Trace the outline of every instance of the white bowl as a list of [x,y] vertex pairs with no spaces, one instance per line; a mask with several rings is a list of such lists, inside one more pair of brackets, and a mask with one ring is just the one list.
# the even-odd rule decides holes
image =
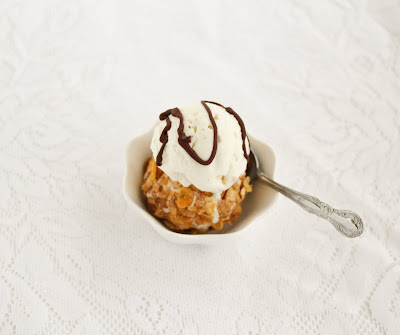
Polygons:
[[[248,194],[242,205],[242,216],[231,226],[227,225],[220,231],[211,231],[207,233],[194,235],[178,233],[170,230],[155,217],[149,213],[142,195],[141,186],[143,175],[145,161],[152,156],[150,145],[153,130],[150,131],[131,140],[127,145],[125,152],[125,174],[123,184],[123,193],[128,203],[138,210],[161,236],[172,242],[182,244],[220,244],[225,241],[234,239],[240,236],[249,226],[254,219],[269,209],[273,203],[277,195],[276,191],[257,181],[253,182],[253,192]],[[276,163],[275,155],[272,149],[266,144],[250,136],[249,136],[252,148],[256,153],[259,159],[260,167],[268,176],[273,177]]]

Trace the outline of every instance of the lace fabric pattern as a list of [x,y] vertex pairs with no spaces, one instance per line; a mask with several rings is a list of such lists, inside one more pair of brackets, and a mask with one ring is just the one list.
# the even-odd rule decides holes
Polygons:
[[[211,1],[133,2],[125,0],[17,1],[0,1],[0,334],[375,334],[396,334],[400,328],[400,151],[398,143],[400,136],[400,6],[396,1],[351,0],[240,2]],[[280,196],[270,211],[254,222],[243,238],[234,243],[210,247],[175,245],[162,239],[136,211],[128,207],[122,196],[123,148],[129,139],[149,129],[162,110],[203,99],[218,101],[239,111],[250,133],[271,145],[277,157],[276,179],[289,187],[314,195],[333,206],[356,211],[366,224],[363,236],[347,240],[326,223]]]

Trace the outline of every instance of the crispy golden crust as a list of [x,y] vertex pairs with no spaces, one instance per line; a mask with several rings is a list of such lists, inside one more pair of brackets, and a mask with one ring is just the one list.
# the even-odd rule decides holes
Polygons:
[[179,182],[173,181],[161,170],[157,166],[153,158],[148,161],[142,184],[142,189],[145,200],[151,213],[162,220],[166,226],[172,230],[189,233],[204,233],[210,229],[214,229],[218,230],[222,229],[224,224],[231,224],[239,218],[241,214],[241,203],[245,198],[247,193],[252,192],[252,187],[249,183],[250,179],[243,174],[235,184],[221,194],[221,199],[218,201],[213,193],[200,191],[192,185],[188,187],[183,187]]

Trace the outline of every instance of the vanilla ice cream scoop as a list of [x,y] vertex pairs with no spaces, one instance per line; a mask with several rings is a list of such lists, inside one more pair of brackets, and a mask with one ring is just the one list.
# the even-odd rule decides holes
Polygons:
[[151,150],[159,168],[167,174],[172,181],[177,181],[186,187],[192,184],[200,190],[205,192],[220,193],[226,190],[235,183],[246,170],[250,147],[245,128],[241,119],[232,109],[211,101],[202,101],[195,104],[168,110],[160,115],[160,120],[155,128],[151,143]]

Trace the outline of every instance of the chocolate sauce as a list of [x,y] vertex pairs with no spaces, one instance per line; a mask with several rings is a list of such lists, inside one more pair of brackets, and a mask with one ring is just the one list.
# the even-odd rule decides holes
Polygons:
[[249,159],[249,156],[246,150],[246,141],[247,135],[245,127],[243,122],[239,115],[231,108],[229,107],[225,107],[222,105],[218,103],[210,101],[202,101],[203,104],[203,102],[208,103],[212,103],[217,105],[223,108],[230,114],[235,117],[241,129],[242,141],[242,147],[244,156],[248,162]]
[[212,151],[208,159],[204,160],[200,158],[190,145],[191,137],[184,134],[184,125],[183,116],[180,110],[177,108],[170,109],[160,114],[159,119],[161,120],[166,120],[166,124],[160,136],[160,141],[162,145],[157,155],[156,160],[157,167],[162,165],[162,156],[166,145],[168,141],[168,132],[171,127],[170,115],[179,118],[179,125],[177,130],[178,136],[178,142],[185,151],[197,162],[202,165],[209,165],[214,159],[217,151],[218,143],[218,131],[216,123],[211,111],[207,104],[210,103],[217,105],[225,109],[230,114],[234,116],[240,126],[242,135],[242,145],[244,156],[247,161],[249,157],[247,153],[245,143],[247,136],[244,124],[242,120],[237,113],[233,111],[230,107],[225,108],[224,106],[218,103],[210,101],[201,101],[208,114],[213,130],[213,146]]
[[[173,109],[171,109],[159,115],[160,120],[162,120],[166,119],[166,125],[163,130],[160,136],[160,141],[162,145],[156,158],[156,163],[159,167],[162,163],[162,156],[166,145],[168,141],[168,131],[170,130],[171,126],[171,122],[168,116],[171,114]],[[169,113],[167,117],[164,118],[163,114],[166,114]],[[175,109],[179,111],[180,114],[180,112],[178,108]]]

